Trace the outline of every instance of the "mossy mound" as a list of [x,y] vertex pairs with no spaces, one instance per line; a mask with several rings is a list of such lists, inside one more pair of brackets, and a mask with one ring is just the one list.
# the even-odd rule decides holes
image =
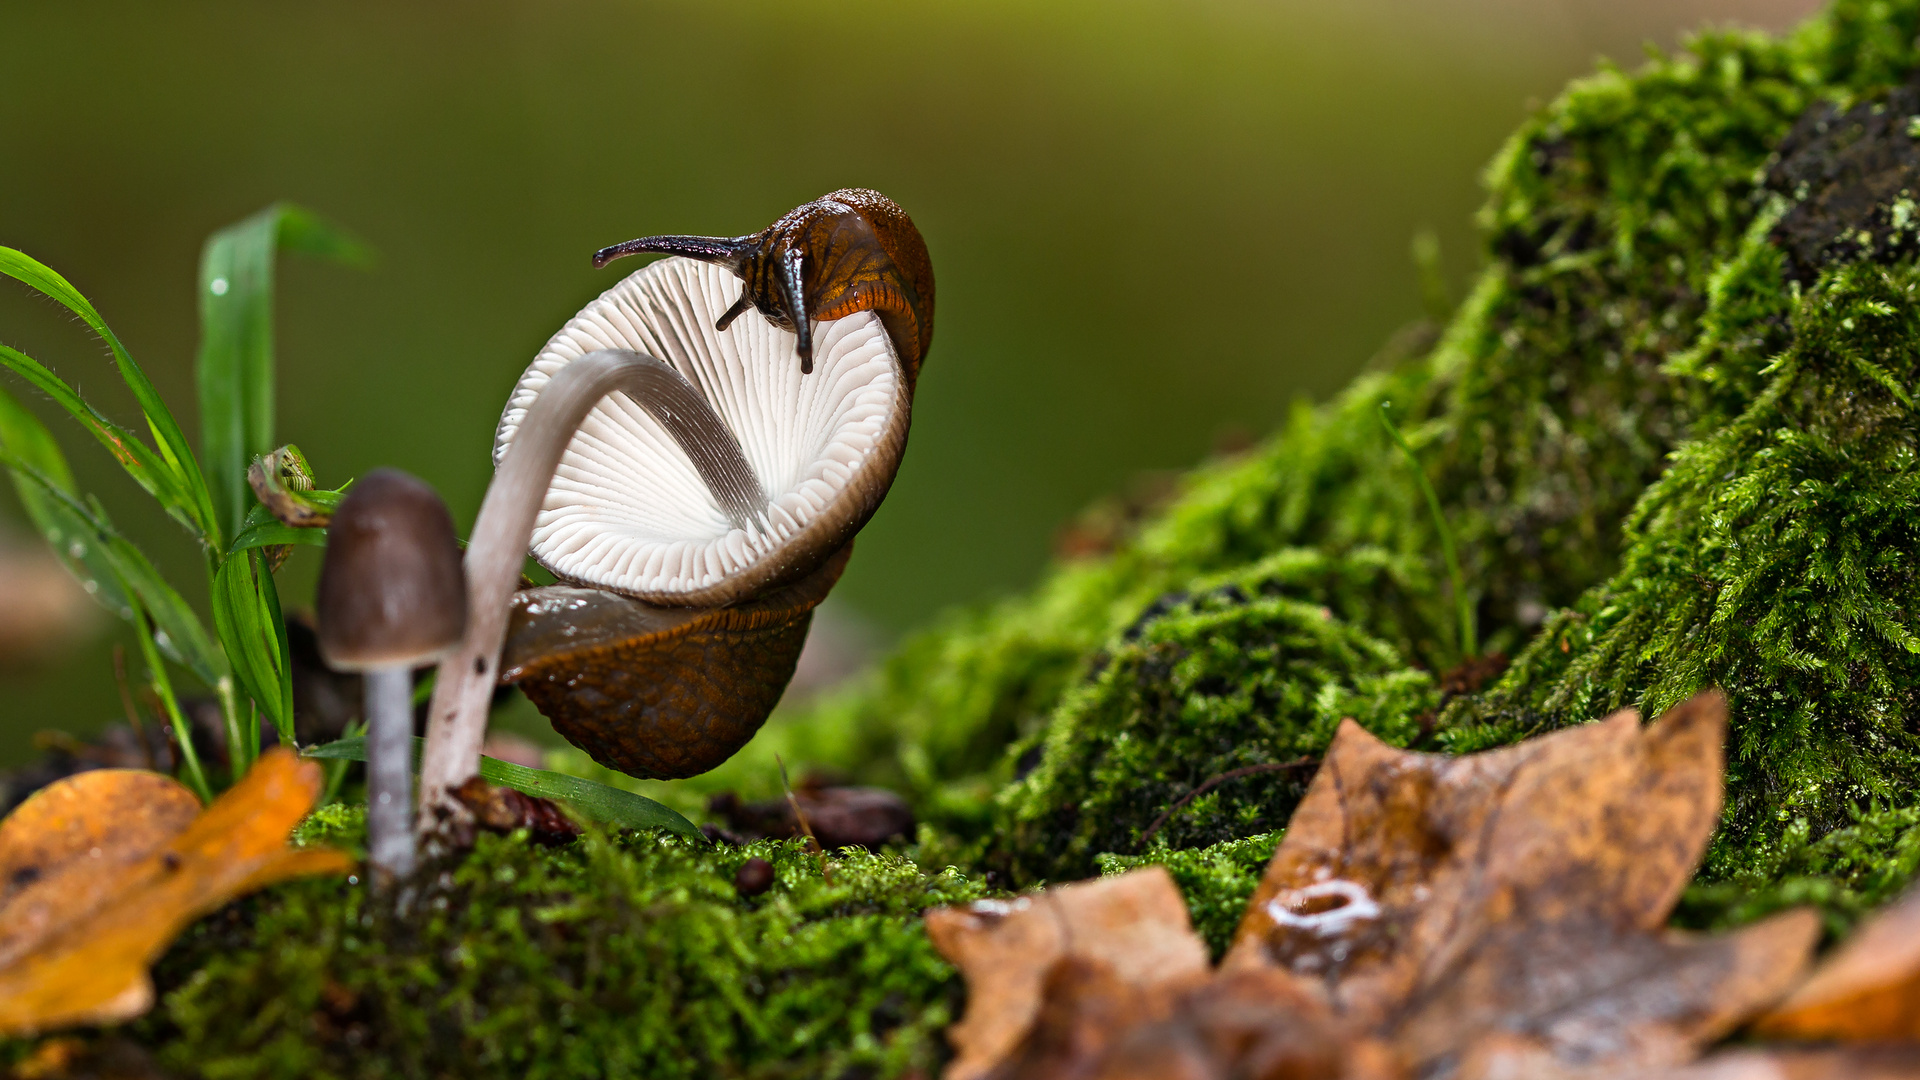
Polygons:
[[[787,843],[714,848],[661,834],[590,838],[558,851],[531,845],[523,836],[484,836],[473,854],[444,870],[407,918],[339,881],[313,881],[277,889],[194,927],[156,971],[161,1005],[134,1030],[172,1074],[226,1077],[830,1077],[932,1072],[940,1029],[957,1015],[957,985],[919,926],[922,909],[983,896],[983,885],[956,872],[924,874],[902,857],[844,851],[827,865]],[[759,896],[740,897],[732,878],[740,863],[757,856],[773,862],[777,881]],[[349,845],[359,839],[360,813],[335,807],[308,836]]]
[[[1262,615],[1184,612],[1143,643],[1127,637],[1141,617],[1290,551],[1311,550],[1330,566],[1368,557],[1394,565],[1363,602],[1337,610],[1341,630],[1394,649],[1365,675],[1443,671],[1457,661],[1434,529],[1376,417],[1391,400],[1455,527],[1485,642],[1522,658],[1495,688],[1450,702],[1432,733],[1436,747],[1482,749],[1634,704],[1651,713],[1712,682],[1727,686],[1736,710],[1729,821],[1706,871],[1710,879],[1757,872],[1804,816],[1812,838],[1854,821],[1874,798],[1905,807],[1917,714],[1909,628],[1910,412],[1915,161],[1914,126],[1906,111],[1920,4],[1843,1],[1787,38],[1713,31],[1634,73],[1608,68],[1577,83],[1523,126],[1489,168],[1488,267],[1449,325],[1406,354],[1385,356],[1334,403],[1300,412],[1251,457],[1198,470],[1178,500],[1109,559],[1063,567],[1030,598],[927,635],[899,654],[877,684],[799,722],[863,733],[848,763],[864,774],[912,784],[931,807],[963,805],[952,792],[994,787],[993,810],[935,819],[1020,882],[1084,874],[1096,853],[1136,851],[1142,827],[1224,770],[1310,751],[1320,722],[1296,705],[1362,674],[1323,666],[1325,644],[1304,641],[1243,665],[1229,654],[1243,634],[1263,642]],[[1219,786],[1170,826],[1166,842],[1182,847],[1273,828],[1299,790],[1270,778]],[[1330,707],[1398,740],[1429,701],[1404,682]]]

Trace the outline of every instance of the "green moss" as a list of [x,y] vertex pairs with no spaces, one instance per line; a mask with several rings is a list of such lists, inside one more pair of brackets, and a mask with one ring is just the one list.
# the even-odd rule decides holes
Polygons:
[[[979,898],[984,886],[954,871],[926,876],[901,857],[850,852],[831,860],[828,880],[818,860],[782,843],[711,849],[658,833],[592,838],[557,852],[532,846],[522,837],[483,837],[473,855],[447,869],[407,919],[336,879],[284,886],[198,925],[172,950],[159,970],[161,1006],[136,1029],[171,1071],[207,1077],[369,1077],[447,1075],[536,1077],[889,1076],[937,1064],[940,1029],[955,1016],[956,980],[919,928],[923,908]],[[754,855],[774,862],[778,882],[759,897],[739,898],[732,883],[738,865]],[[311,832],[315,839],[356,841],[360,815],[336,813]]]
[[1117,874],[1145,865],[1164,865],[1182,892],[1194,930],[1204,938],[1216,960],[1223,956],[1257,885],[1283,834],[1277,831],[1224,842],[1200,849],[1174,850],[1161,846],[1139,856],[1103,855],[1099,858],[1101,875]]
[[1168,816],[1155,838],[1175,848],[1197,847],[1282,827],[1312,774],[1310,760],[1324,750],[1341,718],[1355,715],[1388,740],[1404,745],[1418,730],[1412,717],[1435,704],[1432,678],[1410,669],[1392,646],[1361,631],[1349,620],[1354,613],[1377,612],[1403,594],[1405,570],[1381,552],[1363,550],[1338,560],[1310,550],[1288,549],[1237,573],[1198,583],[1196,592],[1165,594],[1092,661],[1091,673],[1065,698],[1042,731],[1014,743],[1008,753],[1023,776],[1003,790],[983,860],[1018,884],[1091,875],[1100,852],[1137,852],[1146,832],[1172,803],[1227,771],[1307,760],[1301,767],[1245,775],[1220,784]]

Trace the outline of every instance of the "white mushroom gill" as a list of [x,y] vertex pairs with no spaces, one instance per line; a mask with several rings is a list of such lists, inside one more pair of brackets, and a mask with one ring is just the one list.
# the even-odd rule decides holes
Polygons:
[[608,347],[650,354],[675,367],[705,398],[735,435],[769,500],[763,517],[748,528],[736,528],[684,452],[656,419],[624,395],[610,395],[592,410],[568,445],[536,521],[531,554],[561,578],[670,604],[774,557],[813,522],[842,502],[850,486],[872,486],[861,473],[891,468],[905,396],[892,345],[878,318],[867,311],[817,326],[814,373],[801,375],[793,337],[751,310],[720,332],[713,325],[743,291],[740,278],[722,268],[672,256],[634,273],[587,306],[553,337],[521,378],[501,418],[494,449],[496,465],[509,447],[527,408],[557,371],[582,355]]

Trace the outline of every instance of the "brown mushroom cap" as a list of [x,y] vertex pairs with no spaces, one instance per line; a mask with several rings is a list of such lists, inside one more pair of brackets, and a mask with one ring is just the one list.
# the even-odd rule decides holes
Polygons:
[[790,681],[814,610],[840,576],[852,551],[849,544],[803,579],[733,607],[709,609],[663,608],[604,590],[555,585],[516,592],[502,655],[501,682],[516,682],[562,736],[603,765],[640,778],[672,779],[698,775],[726,761],[758,731]]
[[803,376],[793,361],[796,337],[751,311],[720,332],[714,325],[742,293],[741,279],[720,267],[673,256],[634,273],[590,304],[556,334],[524,373],[502,416],[495,443],[496,464],[505,456],[532,401],[560,368],[597,349],[627,349],[657,357],[685,376],[736,438],[766,497],[764,512],[743,527],[735,523],[660,421],[623,395],[609,395],[591,411],[568,445],[537,517],[531,548],[534,558],[562,579],[674,607],[731,604],[806,576],[846,543],[873,513],[890,485],[904,453],[912,388],[883,324],[870,310],[818,324],[814,372]]
[[466,586],[452,520],[443,502],[429,485],[402,471],[378,468],[356,482],[333,514],[316,600],[317,639],[322,658],[334,669],[359,672],[398,666],[414,667],[432,662],[460,642],[467,616]]

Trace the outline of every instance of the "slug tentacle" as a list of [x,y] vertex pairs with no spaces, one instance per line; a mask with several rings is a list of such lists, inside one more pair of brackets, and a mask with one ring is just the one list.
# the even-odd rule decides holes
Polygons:
[[668,235],[639,238],[604,248],[594,253],[593,264],[598,269],[619,258],[634,254],[649,253],[678,255],[725,266],[737,273],[741,272],[754,251],[759,237],[754,235],[732,238]]
[[715,331],[724,332],[733,321],[753,307],[751,297],[743,292],[742,296],[715,322]]
[[812,370],[813,349],[811,321],[805,301],[806,293],[803,277],[803,255],[799,250],[789,249],[784,251],[778,265],[779,275],[778,285],[786,304],[789,319],[797,339],[797,352],[801,360],[802,374],[810,374]]

